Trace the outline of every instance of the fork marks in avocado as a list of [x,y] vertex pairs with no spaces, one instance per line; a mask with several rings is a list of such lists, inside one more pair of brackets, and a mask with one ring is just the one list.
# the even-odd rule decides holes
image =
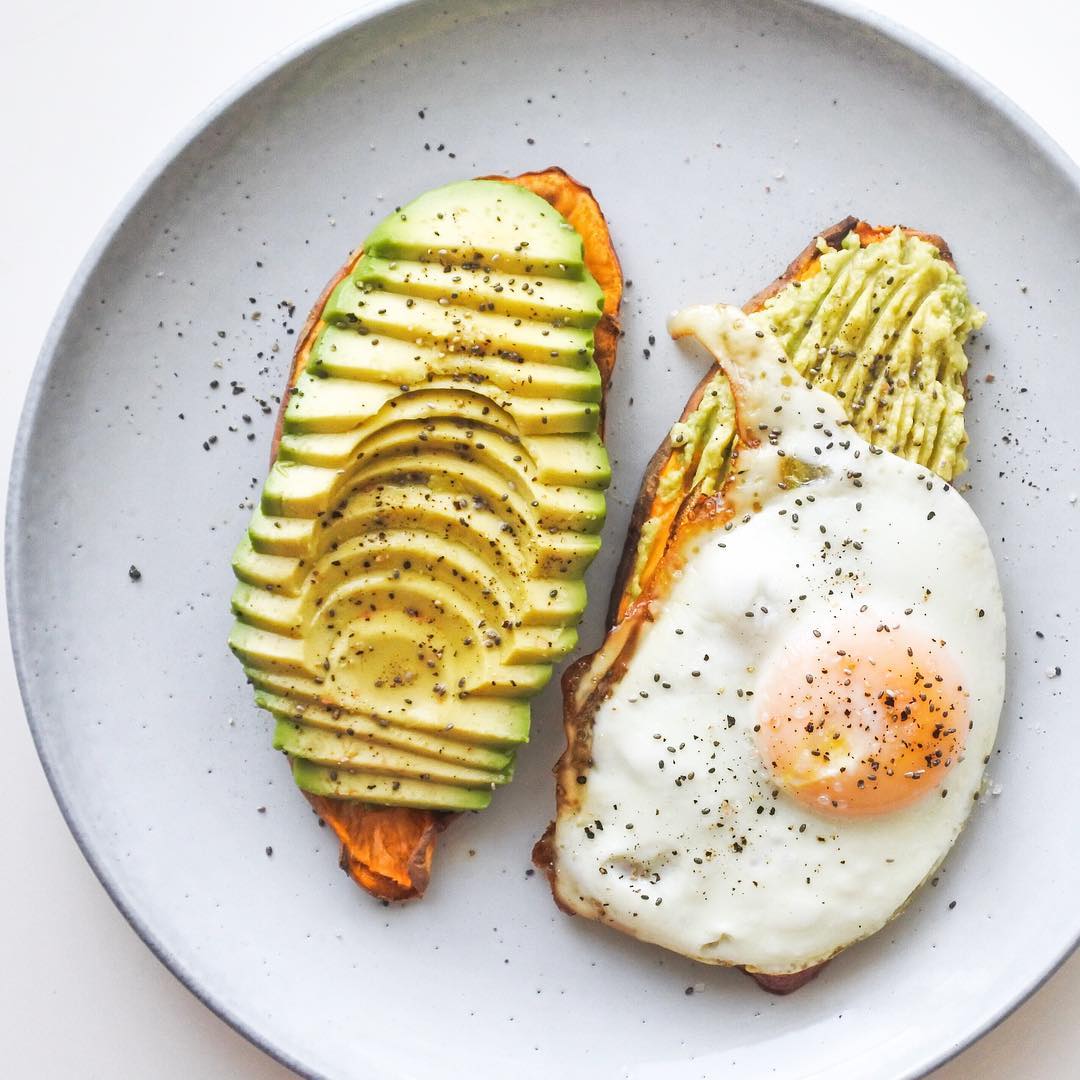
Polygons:
[[787,286],[754,315],[776,333],[798,370],[819,386],[841,399],[857,431],[875,445],[926,466],[948,480],[965,469],[964,378],[968,363],[962,348],[969,334],[983,324],[986,316],[970,303],[963,279],[926,240],[895,229],[887,238],[861,247],[857,234],[850,233],[839,250],[823,252],[818,272],[798,287]]
[[[986,316],[970,302],[964,281],[927,241],[897,228],[884,239],[862,246],[857,232],[850,233],[837,251],[823,246],[817,270],[805,280],[790,283],[749,316],[777,336],[796,369],[810,381],[841,399],[855,429],[872,444],[919,463],[949,481],[965,468],[964,377],[968,363],[963,348],[968,336],[982,325]],[[665,531],[691,490],[710,495],[722,484],[734,435],[734,410],[725,376],[718,372],[704,390],[698,408],[671,430],[672,452],[660,475],[651,513],[642,527],[627,596],[637,597],[666,540]]]

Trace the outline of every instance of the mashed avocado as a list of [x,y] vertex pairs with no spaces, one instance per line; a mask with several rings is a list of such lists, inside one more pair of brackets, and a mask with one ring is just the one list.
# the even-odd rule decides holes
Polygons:
[[[816,272],[805,280],[790,283],[749,316],[778,337],[794,365],[807,379],[841,399],[856,431],[875,445],[923,465],[948,481],[964,470],[967,438],[964,423],[966,357],[962,349],[969,335],[983,325],[986,315],[970,302],[964,280],[929,242],[896,229],[884,239],[862,246],[858,233],[849,233],[837,250],[818,239],[821,255]],[[722,482],[734,433],[732,400],[726,379],[719,371],[705,389],[698,407],[671,430],[672,454],[659,479],[652,513],[641,530],[633,574],[626,588],[630,597],[638,595],[644,570],[653,562],[663,527],[690,491],[712,494]]]

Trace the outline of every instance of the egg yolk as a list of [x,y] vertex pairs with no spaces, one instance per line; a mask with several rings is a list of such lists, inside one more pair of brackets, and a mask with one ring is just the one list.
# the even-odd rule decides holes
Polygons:
[[937,790],[960,753],[968,727],[967,694],[943,643],[882,626],[817,637],[809,645],[789,651],[759,692],[758,745],[776,783],[794,799],[820,812],[848,817],[875,815],[900,810]]

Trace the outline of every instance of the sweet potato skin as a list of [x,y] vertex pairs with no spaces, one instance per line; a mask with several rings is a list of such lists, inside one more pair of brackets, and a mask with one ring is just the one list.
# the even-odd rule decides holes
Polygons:
[[[617,642],[608,666],[582,699],[582,683],[592,670],[600,652],[581,657],[565,671],[562,681],[567,748],[555,767],[558,806],[575,797],[573,777],[589,764],[593,713],[611,685],[620,678],[632,655],[637,629],[647,617],[648,595],[632,603],[626,592],[634,566],[642,529],[653,513],[660,478],[674,450],[670,437],[666,437],[647,464],[639,493],[635,503],[613,585],[608,611],[609,635],[603,649]],[[864,246],[889,235],[895,226],[875,226],[850,215],[815,236],[775,281],[748,300],[742,309],[748,313],[760,310],[768,300],[791,282],[807,279],[817,271],[820,262],[819,237],[831,248],[838,249],[846,236],[854,230]],[[800,971],[782,975],[747,971],[764,990],[779,995],[789,994],[814,979],[829,961]],[[533,848],[533,862],[547,874],[557,906],[568,914],[575,914],[560,901],[555,883],[556,868],[553,847],[554,821]],[[666,535],[658,541],[662,553],[682,526],[696,527],[694,509],[670,515]],[[716,373],[715,365],[708,370],[691,395],[679,419],[685,420],[697,409],[704,391]],[[935,246],[946,261],[955,268],[951,250],[941,237],[900,226],[905,233],[921,237]],[[712,507],[703,509],[705,515],[716,510]]]
[[[305,794],[318,816],[331,828],[341,843],[340,866],[356,883],[381,901],[401,901],[421,897],[428,886],[438,836],[457,815],[448,812],[380,806]],[[621,269],[601,209],[590,191],[558,167],[511,177],[482,177],[523,186],[545,199],[571,223],[583,238],[586,263],[604,293],[604,312],[595,330],[595,359],[606,391],[615,362],[619,329],[618,316],[622,293]],[[316,300],[301,332],[278,415],[270,452],[271,464],[276,459],[291,391],[305,368],[312,345],[324,326],[320,315],[333,289],[353,270],[362,255],[362,247],[353,252]]]

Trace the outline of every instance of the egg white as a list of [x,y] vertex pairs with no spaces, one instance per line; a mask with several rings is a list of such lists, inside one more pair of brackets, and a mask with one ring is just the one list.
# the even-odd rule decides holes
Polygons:
[[[742,371],[767,373],[742,389],[740,424],[767,417],[774,438],[737,462],[739,501],[760,506],[696,539],[670,591],[655,603],[638,636],[629,668],[594,712],[590,769],[553,835],[557,894],[565,905],[692,958],[773,973],[799,972],[883,927],[941,862],[971,810],[996,733],[1004,692],[1005,619],[996,570],[985,532],[962,496],[923,467],[873,449],[846,426],[836,400],[777,370],[775,341],[746,338],[736,309],[694,309],[712,330],[719,310],[727,349],[739,348]],[[813,631],[842,629],[871,619],[943,641],[967,691],[967,732],[961,757],[926,797],[900,810],[859,819],[818,813],[793,800],[773,781],[753,735],[762,691],[788,651],[806,644]],[[776,488],[777,461],[787,454],[822,467],[828,475],[786,492]]]

